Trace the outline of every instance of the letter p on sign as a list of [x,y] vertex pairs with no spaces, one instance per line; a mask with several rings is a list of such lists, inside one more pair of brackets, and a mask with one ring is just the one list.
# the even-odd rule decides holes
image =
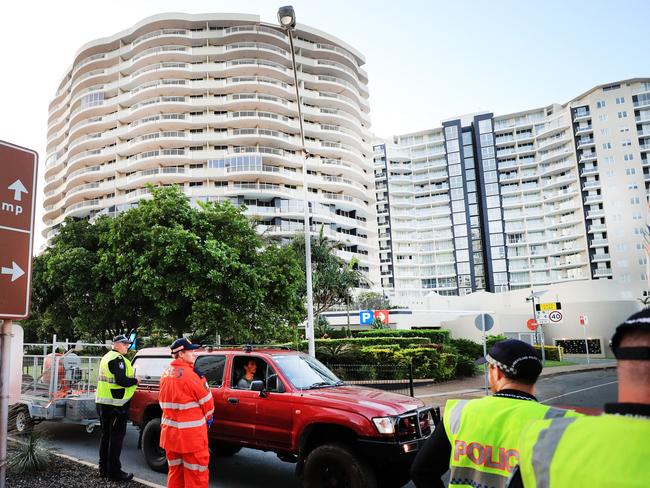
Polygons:
[[374,318],[374,314],[373,310],[360,310],[359,315],[360,325],[367,325],[372,324]]

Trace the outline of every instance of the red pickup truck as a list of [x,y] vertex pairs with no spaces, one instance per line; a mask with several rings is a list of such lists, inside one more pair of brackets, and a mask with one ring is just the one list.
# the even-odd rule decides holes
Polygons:
[[[414,398],[369,388],[346,385],[320,362],[304,353],[282,349],[258,349],[249,347],[209,349],[199,354],[194,367],[206,377],[213,394],[215,405],[215,421],[209,432],[210,447],[215,456],[232,456],[243,447],[275,452],[281,460],[296,463],[296,471],[303,487],[347,486],[355,488],[400,487],[408,482],[410,466],[414,457],[439,420],[439,412],[424,406],[423,402]],[[135,371],[141,382],[130,403],[131,420],[141,430],[138,447],[142,449],[147,463],[153,470],[166,471],[165,453],[159,446],[161,410],[158,401],[159,378],[171,359],[168,348],[148,348],[138,352],[134,360]],[[256,371],[252,383],[242,379],[245,366]]]

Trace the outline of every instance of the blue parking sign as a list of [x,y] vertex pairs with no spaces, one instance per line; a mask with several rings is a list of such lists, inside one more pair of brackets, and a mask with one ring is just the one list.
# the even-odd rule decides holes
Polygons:
[[368,325],[372,324],[374,317],[374,311],[372,310],[361,310],[359,313],[359,317],[360,325]]

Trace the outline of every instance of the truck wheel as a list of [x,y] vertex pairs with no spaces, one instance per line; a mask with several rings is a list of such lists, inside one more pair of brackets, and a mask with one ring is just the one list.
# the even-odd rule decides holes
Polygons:
[[218,457],[230,457],[238,453],[243,447],[236,444],[234,444],[223,442],[211,442],[210,445],[210,450],[212,454]]
[[302,475],[302,488],[324,488],[335,487],[358,488],[377,488],[377,483],[375,473],[366,462],[359,457],[351,448],[343,444],[333,443],[316,447],[307,457]]
[[11,409],[9,416],[9,433],[13,433],[21,435],[28,434],[32,431],[35,424],[33,418],[30,416],[28,408],[24,405],[17,405]]
[[161,418],[156,418],[149,421],[144,427],[142,435],[142,449],[147,463],[152,470],[163,473],[167,472],[168,468],[165,451],[160,446]]

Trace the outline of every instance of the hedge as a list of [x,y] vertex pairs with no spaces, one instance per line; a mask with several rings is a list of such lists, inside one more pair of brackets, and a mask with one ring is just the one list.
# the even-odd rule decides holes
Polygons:
[[450,338],[450,330],[425,330],[421,329],[409,330],[383,329],[374,330],[359,331],[359,337],[401,337],[405,338],[412,337],[424,337],[429,338],[431,342],[440,344],[448,342]]
[[[562,361],[564,353],[563,348],[559,346],[544,346],[545,354],[545,359],[550,360],[558,361]],[[541,357],[541,346],[534,346],[536,350],[537,350]]]
[[[397,345],[401,347],[407,347],[413,345],[428,344],[432,341],[428,338],[419,336],[417,337],[411,337],[407,338],[403,337],[366,337],[352,338],[330,339],[316,339],[315,342],[316,347],[323,346],[328,346],[342,344],[361,347],[369,346],[390,345]],[[302,347],[307,348],[307,341],[302,341]]]
[[363,347],[358,353],[357,361],[361,363],[380,364],[395,364],[409,366],[412,362],[413,366],[414,378],[421,379],[433,379],[436,381],[441,381],[452,379],[456,376],[457,354],[440,352],[437,349],[416,347],[412,348],[403,348],[399,349],[394,347],[388,346],[381,347],[377,346]]

